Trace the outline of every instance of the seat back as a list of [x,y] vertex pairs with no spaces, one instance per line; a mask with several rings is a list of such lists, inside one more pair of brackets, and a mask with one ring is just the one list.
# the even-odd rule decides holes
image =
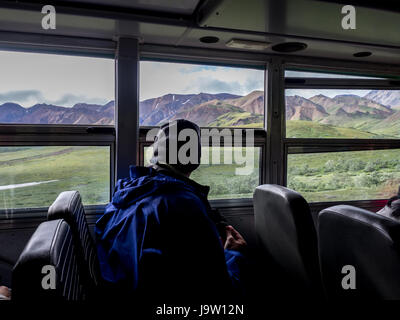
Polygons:
[[75,244],[77,248],[79,257],[87,272],[85,276],[87,277],[86,281],[93,286],[99,285],[101,278],[98,258],[94,241],[90,233],[80,195],[78,191],[66,191],[61,193],[49,208],[48,213],[48,220],[63,219],[70,225],[73,235],[76,240]]
[[[41,223],[28,242],[14,267],[12,275],[12,299],[18,301],[61,301],[70,300],[77,301],[86,299],[86,289],[82,281],[72,234],[70,227],[64,220],[60,219],[59,220],[49,221]],[[46,266],[51,266],[55,272],[46,269]],[[46,285],[53,285],[55,279],[55,288],[46,286]],[[55,278],[51,278],[54,274]]]
[[[400,223],[395,220],[373,212],[347,205],[339,205],[322,210],[318,216],[319,251],[323,283],[329,298],[361,298],[400,299]],[[343,269],[344,265],[354,267],[355,274],[349,270]],[[355,290],[350,287],[353,275],[355,280]]]
[[293,288],[297,288],[302,291],[317,292],[321,289],[321,283],[318,258],[317,237],[314,222],[308,204],[300,194],[283,186],[267,184],[256,188],[253,199],[254,201],[255,223],[256,231],[260,245],[284,273],[287,282],[293,284]]

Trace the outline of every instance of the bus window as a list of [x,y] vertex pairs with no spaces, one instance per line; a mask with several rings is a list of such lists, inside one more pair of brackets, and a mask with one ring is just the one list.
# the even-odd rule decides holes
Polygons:
[[310,202],[320,202],[386,199],[396,194],[400,180],[399,150],[397,142],[399,138],[400,92],[394,84],[382,78],[355,76],[344,74],[320,73],[311,73],[295,71],[286,71],[286,77],[295,76],[304,80],[299,82],[285,81],[285,103],[287,166],[286,178],[287,186],[299,192]]
[[140,66],[140,99],[139,122],[141,126],[157,126],[167,121],[183,118],[191,121],[202,127],[233,127],[262,128],[264,121],[264,70],[232,67],[146,61],[141,61]]
[[301,193],[308,202],[322,202],[377,199],[387,199],[396,194],[400,183],[400,149],[393,149],[391,150],[376,150],[341,152],[311,153],[303,154],[288,154],[287,183],[288,187]]
[[[224,128],[231,128],[262,129],[264,125],[264,70],[239,67],[233,67],[164,62],[142,61],[140,65],[141,69],[140,104],[139,122],[142,127],[153,126],[158,126],[167,121],[171,121],[181,118],[194,122],[205,130],[210,126],[221,134]],[[252,198],[253,191],[260,183],[260,166],[262,145],[255,145],[253,140],[251,146],[233,147],[233,145],[224,145],[221,139],[215,146],[214,142],[206,148],[203,143],[201,165],[191,176],[196,182],[210,186],[209,199],[229,199]],[[143,164],[148,165],[151,155],[152,147],[145,147]],[[243,157],[247,159],[245,163],[236,161],[240,149]],[[237,173],[246,167],[250,168],[244,175]]]
[[0,210],[8,210],[26,208],[41,208],[48,207],[61,192],[68,190],[78,190],[85,205],[105,204],[109,201],[110,189],[110,146],[21,146],[19,147],[0,147],[0,174],[1,178],[0,193]]
[[0,124],[78,125],[114,125],[114,61],[110,59],[37,53],[16,52],[0,51],[0,69],[7,80],[2,82],[0,93]]
[[109,200],[113,182],[114,132],[114,81],[114,60],[110,59],[85,56],[23,52],[0,51],[0,65],[4,79],[0,89],[0,121],[5,139],[0,140],[0,212],[15,213],[34,208],[43,213],[61,191],[78,190],[81,194],[84,205],[105,205]]

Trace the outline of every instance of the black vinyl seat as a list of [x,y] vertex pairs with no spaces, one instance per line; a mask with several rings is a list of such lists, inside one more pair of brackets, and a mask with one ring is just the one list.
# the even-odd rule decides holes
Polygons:
[[[45,302],[56,301],[74,301],[85,300],[87,293],[80,274],[81,274],[71,229],[65,220],[60,219],[41,223],[28,242],[14,267],[12,275],[12,297],[13,301],[41,301]],[[48,282],[45,278],[50,272],[42,268],[46,266],[50,266],[54,267],[55,275],[55,289],[44,287],[42,282]]]
[[318,250],[316,230],[309,206],[305,199],[298,193],[285,187],[277,185],[265,184],[256,188],[253,198],[254,203],[255,223],[257,236],[261,247],[273,264],[276,264],[277,270],[280,274],[280,278],[278,282],[279,287],[286,286],[286,290],[282,288],[284,294],[289,293],[295,295],[302,293],[313,296],[320,296],[322,290],[318,256]]
[[102,279],[100,275],[100,270],[95,243],[90,233],[83,206],[80,195],[78,191],[66,191],[61,193],[49,208],[48,213],[48,220],[63,219],[69,224],[72,231],[80,262],[82,265],[82,269],[86,271],[82,275],[93,295],[96,290],[102,282]]
[[[354,298],[373,299],[400,299],[400,222],[373,212],[347,205],[339,205],[322,210],[318,216],[319,253],[323,283],[329,298],[338,299]],[[345,290],[342,284],[343,277],[350,274],[346,269],[342,272],[343,266],[353,266],[355,273],[355,289],[348,288],[346,284],[349,280],[345,280]]]

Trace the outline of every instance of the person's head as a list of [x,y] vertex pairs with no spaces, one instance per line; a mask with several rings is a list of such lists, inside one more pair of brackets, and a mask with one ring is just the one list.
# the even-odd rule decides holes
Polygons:
[[190,121],[182,119],[178,119],[164,124],[160,128],[153,145],[153,156],[150,162],[154,164],[167,164],[184,175],[189,176],[191,172],[198,168],[200,164],[201,151],[200,128],[194,123]]

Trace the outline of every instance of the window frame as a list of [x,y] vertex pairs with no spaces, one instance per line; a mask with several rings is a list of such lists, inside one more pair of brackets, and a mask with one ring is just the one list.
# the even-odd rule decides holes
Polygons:
[[[110,183],[109,190],[110,200],[114,189],[115,163],[115,130],[111,127],[106,128],[109,133],[107,134],[104,133],[104,128],[98,127],[101,133],[87,133],[88,128],[97,128],[92,126],[88,127],[73,128],[69,127],[68,128],[59,126],[54,132],[49,128],[40,128],[42,132],[38,133],[30,132],[32,128],[27,127],[23,125],[25,127],[15,126],[8,126],[9,133],[0,132],[0,147],[35,146],[102,146],[109,147],[110,157]],[[0,209],[0,219],[20,218],[24,218],[31,216],[43,215],[43,212],[47,212],[48,207],[40,207],[38,208],[18,208]],[[85,210],[93,212],[100,212],[104,207],[103,203],[98,205],[85,205]]]
[[[383,79],[319,78],[313,78],[285,77],[283,89],[283,95],[286,99],[285,93],[286,89],[345,89],[388,90],[400,90],[400,83],[398,75],[388,75],[388,71],[384,70],[356,68],[342,68],[329,66],[301,65],[300,70],[307,72],[317,72],[336,73],[340,76],[341,72],[354,75],[377,77],[381,76]],[[284,121],[281,132],[283,136],[284,154],[284,166],[283,185],[287,186],[288,154],[318,153],[348,151],[379,150],[396,149],[400,149],[400,139],[352,139],[330,138],[286,138],[286,105],[285,100],[282,106]],[[367,200],[337,201],[327,202],[311,202],[310,206],[312,210],[319,211],[327,207],[344,203],[375,211],[379,210],[386,203],[386,199],[369,199]],[[286,71],[292,70],[299,71],[299,65],[287,63],[284,67]]]
[[[115,164],[116,160],[116,128],[117,124],[115,119],[114,125],[69,125],[43,124],[0,124],[0,147],[9,146],[106,146],[110,148],[110,185],[109,190],[111,199],[115,185],[116,168]],[[56,37],[50,41],[54,45],[36,45],[30,46],[14,44],[10,45],[1,43],[0,49],[11,52],[15,51],[42,54],[54,54],[72,56],[81,56],[97,58],[104,58],[113,59],[115,64],[115,52],[113,42],[105,41],[88,41],[86,47],[82,47],[82,42],[77,39],[72,38],[67,41],[69,46],[59,47],[57,43],[61,43],[66,40]],[[9,223],[13,224],[13,221],[23,221],[27,223],[27,227],[37,224],[37,219],[42,220],[47,213],[48,207],[41,207],[37,208],[18,208],[0,209],[0,229],[9,227]],[[104,211],[104,204],[97,205],[85,205],[85,210],[88,215],[96,215]]]

